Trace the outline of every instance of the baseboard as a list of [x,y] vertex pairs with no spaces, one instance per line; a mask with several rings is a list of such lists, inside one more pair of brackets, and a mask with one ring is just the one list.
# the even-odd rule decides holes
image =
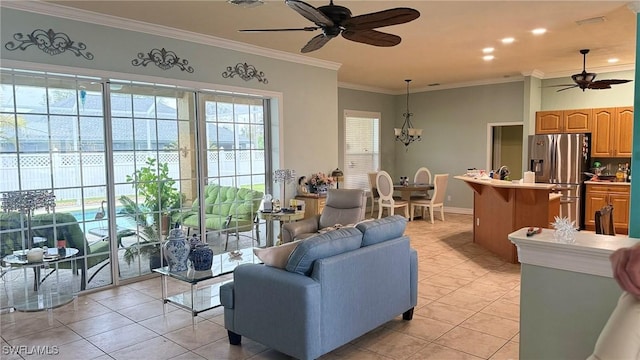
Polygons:
[[[457,214],[472,215],[473,213],[473,209],[471,208],[462,208],[445,206],[445,213],[452,213]],[[371,207],[367,207],[366,210],[366,214],[367,216],[372,213],[371,212]],[[374,215],[378,216],[377,215],[377,211],[374,211]]]
[[466,215],[473,215],[473,209],[469,208],[463,208],[451,207],[445,206],[445,213],[465,214]]

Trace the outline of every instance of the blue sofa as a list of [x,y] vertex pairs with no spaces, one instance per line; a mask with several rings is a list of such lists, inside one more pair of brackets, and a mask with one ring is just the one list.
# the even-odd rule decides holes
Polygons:
[[247,264],[238,266],[234,272],[234,281],[223,285],[220,290],[221,303],[224,307],[224,322],[232,345],[240,345],[242,335],[285,354],[301,359],[314,359],[351,341],[402,314],[405,320],[411,320],[417,300],[417,252],[411,248],[409,238],[404,235],[407,220],[399,215],[381,219],[362,222],[353,227],[340,229],[303,239],[289,256],[285,269],[259,264]]

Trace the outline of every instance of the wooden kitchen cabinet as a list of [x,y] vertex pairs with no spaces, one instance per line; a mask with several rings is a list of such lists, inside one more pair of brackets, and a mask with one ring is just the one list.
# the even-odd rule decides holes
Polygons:
[[585,209],[585,229],[595,231],[595,212],[605,206],[611,204],[613,208],[614,225],[616,233],[624,234],[628,234],[630,197],[630,185],[593,184],[586,184]]
[[320,215],[326,203],[326,195],[322,196],[312,194],[307,195],[299,195],[294,198],[298,200],[304,201],[305,207],[304,219],[310,218],[316,215]]
[[614,157],[631,157],[632,151],[632,146],[633,122],[634,120],[633,107],[623,107],[619,108],[616,108],[616,116],[617,114],[613,135],[613,146],[615,153]]
[[543,111],[536,112],[536,134],[572,133],[590,133],[592,126],[592,109],[577,109],[573,110]]
[[593,125],[591,155],[593,157],[615,157],[630,158],[632,150],[633,112],[633,107],[619,107],[617,108],[598,108],[593,110]]

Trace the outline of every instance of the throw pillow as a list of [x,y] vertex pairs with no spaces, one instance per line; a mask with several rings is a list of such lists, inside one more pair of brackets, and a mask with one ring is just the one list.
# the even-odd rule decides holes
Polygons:
[[290,242],[279,246],[264,248],[254,248],[254,254],[266,265],[278,268],[284,269],[286,266],[290,255],[300,243],[300,239],[296,241]]

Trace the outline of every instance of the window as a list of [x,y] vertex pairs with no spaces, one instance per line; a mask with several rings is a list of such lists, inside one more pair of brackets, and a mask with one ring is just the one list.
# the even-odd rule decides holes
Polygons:
[[360,189],[369,189],[369,186],[367,173],[379,170],[379,144],[380,132],[379,128],[380,114],[376,113],[353,111],[346,110],[344,115],[345,117],[345,151],[344,178],[345,188]]

